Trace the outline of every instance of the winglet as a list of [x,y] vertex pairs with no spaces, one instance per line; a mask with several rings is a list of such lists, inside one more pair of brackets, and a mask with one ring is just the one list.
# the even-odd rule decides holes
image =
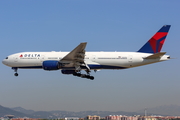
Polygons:
[[154,53],[152,54],[156,53],[159,53],[161,50],[164,43],[169,30],[171,26],[172,25],[164,25],[150,40],[137,52],[150,53]]

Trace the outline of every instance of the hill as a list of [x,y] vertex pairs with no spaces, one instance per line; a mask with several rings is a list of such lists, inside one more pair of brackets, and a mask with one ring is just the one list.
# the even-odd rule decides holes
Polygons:
[[[87,116],[88,115],[97,115],[103,117],[110,115],[125,115],[129,116],[136,115],[144,115],[144,110],[140,110],[136,112],[129,112],[119,111],[115,112],[107,111],[82,111],[78,112],[66,111],[58,111],[60,110],[54,111],[39,111],[27,110],[23,108],[19,107],[11,108],[4,107],[0,105],[0,117],[4,117],[6,115],[14,115],[14,117],[22,117],[39,118],[49,118],[53,119],[57,118],[74,117],[78,117],[83,118]],[[180,106],[174,105],[163,105],[165,106],[161,106],[152,108],[148,108],[147,110],[147,114],[150,115],[163,115],[176,116],[180,115]]]
[[0,105],[0,117],[4,117],[6,115],[14,115],[16,117],[29,117],[29,116],[23,113],[16,111],[13,110],[9,108],[5,107],[4,107]]
[[32,114],[36,111],[32,110],[27,110],[21,107],[15,107],[10,109],[26,114]]
[[[147,114],[150,115],[154,114],[155,115],[164,115],[175,116],[179,116],[180,114],[180,106],[176,105],[162,105],[164,106],[160,106],[152,108],[147,108]],[[139,111],[136,112],[142,113],[145,111],[143,110],[141,110]]]

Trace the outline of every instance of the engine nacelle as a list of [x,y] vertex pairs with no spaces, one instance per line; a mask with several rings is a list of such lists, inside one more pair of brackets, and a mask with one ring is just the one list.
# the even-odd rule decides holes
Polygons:
[[72,74],[76,73],[75,70],[61,70],[62,74]]
[[59,61],[47,60],[49,61],[43,61],[42,66],[44,70],[50,70],[48,71],[53,70],[57,70],[61,68],[61,65]]

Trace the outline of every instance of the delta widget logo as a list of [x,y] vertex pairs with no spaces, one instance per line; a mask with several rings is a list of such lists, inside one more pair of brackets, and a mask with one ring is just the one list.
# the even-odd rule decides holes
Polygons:
[[22,58],[23,57],[40,57],[42,55],[38,54],[23,54],[25,55],[22,54],[18,57]]

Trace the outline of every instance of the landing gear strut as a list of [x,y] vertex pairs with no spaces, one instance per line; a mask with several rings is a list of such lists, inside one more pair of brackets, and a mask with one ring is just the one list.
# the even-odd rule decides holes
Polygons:
[[15,72],[14,75],[15,76],[17,77],[18,75],[17,70],[19,69],[17,68],[12,68],[14,71]]

